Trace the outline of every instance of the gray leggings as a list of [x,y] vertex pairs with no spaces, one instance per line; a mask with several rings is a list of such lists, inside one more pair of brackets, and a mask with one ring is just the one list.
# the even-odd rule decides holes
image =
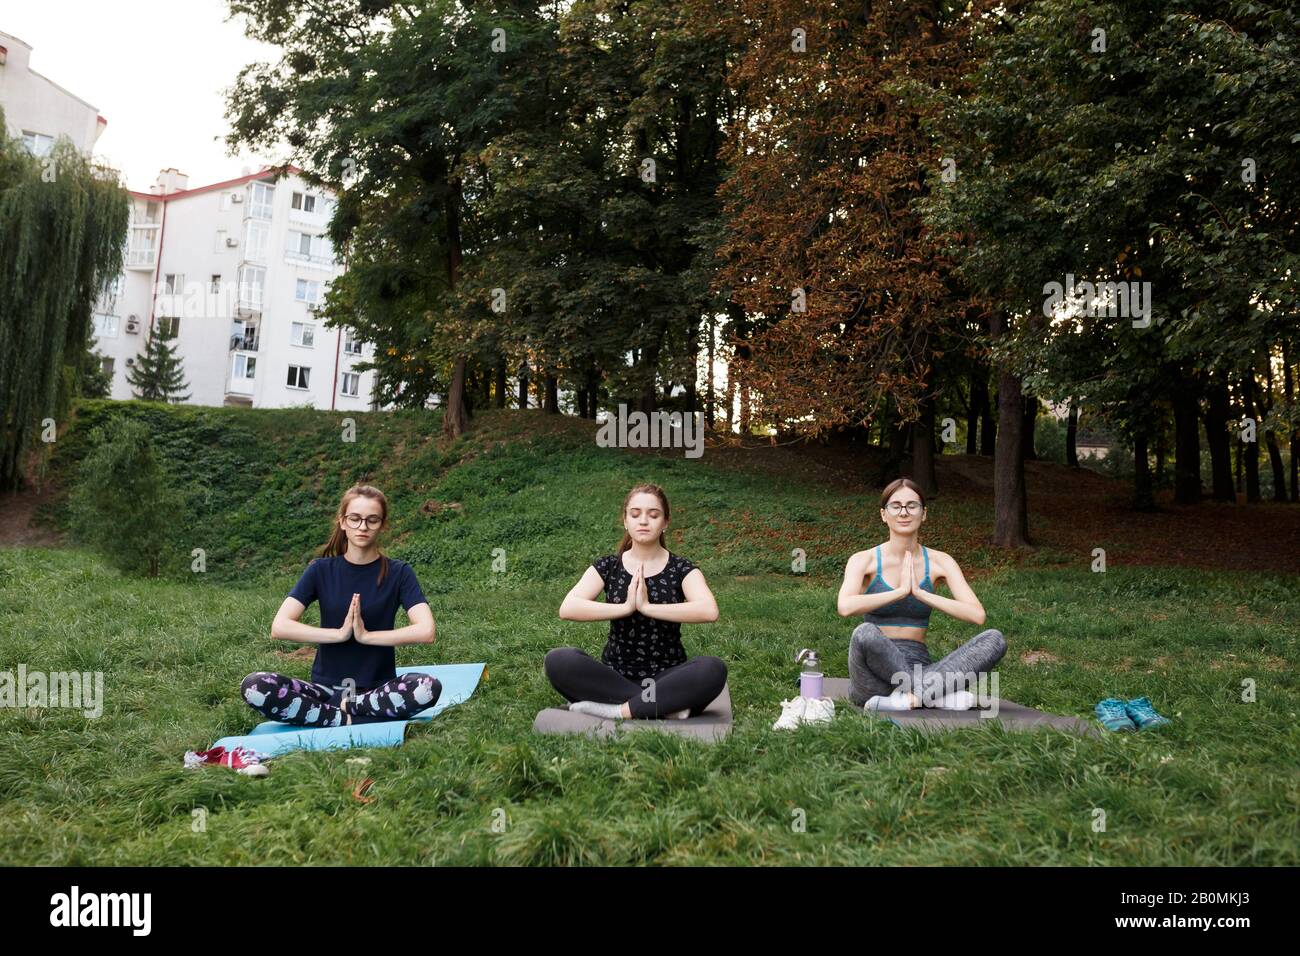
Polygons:
[[[989,628],[963,644],[937,662],[932,662],[925,641],[887,638],[875,624],[863,623],[854,630],[849,647],[850,701],[860,707],[872,696],[887,696],[900,686],[906,686],[920,697],[922,688],[911,688],[914,665],[920,664],[923,679],[932,673],[959,676],[988,672],[1005,654],[1007,646],[1001,631]],[[959,682],[957,690],[965,686]]]

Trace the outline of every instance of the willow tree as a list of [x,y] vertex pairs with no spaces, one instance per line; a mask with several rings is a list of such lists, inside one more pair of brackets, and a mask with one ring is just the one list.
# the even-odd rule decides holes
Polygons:
[[[19,139],[0,136],[0,489],[16,490],[22,481],[26,456],[46,428],[46,421],[64,418],[92,357],[86,348],[94,304],[107,281],[121,270],[129,219],[129,196],[116,177],[95,166],[64,139],[44,158],[29,154]],[[0,111],[0,131],[5,129]]]

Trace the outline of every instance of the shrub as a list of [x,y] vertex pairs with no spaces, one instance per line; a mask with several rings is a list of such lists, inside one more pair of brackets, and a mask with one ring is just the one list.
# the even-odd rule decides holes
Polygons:
[[93,448],[80,465],[77,481],[70,495],[71,528],[73,536],[101,552],[110,562],[123,571],[157,577],[162,564],[177,553],[175,537],[185,505],[185,495],[174,487],[161,464],[148,428],[140,422],[120,419],[96,428],[91,437]]

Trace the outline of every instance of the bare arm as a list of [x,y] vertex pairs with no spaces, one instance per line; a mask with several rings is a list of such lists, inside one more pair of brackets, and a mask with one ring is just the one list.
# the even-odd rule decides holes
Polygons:
[[719,614],[716,602],[699,568],[693,568],[681,582],[686,601],[674,603],[651,603],[645,593],[644,581],[637,593],[638,609],[644,616],[662,620],[683,623],[701,623],[717,621]]
[[294,597],[287,597],[282,604],[273,621],[270,636],[274,639],[286,640],[299,643],[316,644],[339,643],[348,639],[351,635],[347,622],[341,628],[326,628],[313,626],[300,622],[306,607]]
[[358,642],[366,645],[395,647],[413,644],[433,644],[436,634],[436,626],[430,606],[426,603],[413,605],[407,612],[410,623],[403,627],[390,630],[368,630],[355,626],[360,619],[359,597],[354,597],[354,609],[351,613],[355,631]]
[[920,589],[919,582],[914,582],[913,594],[924,603],[959,620],[976,625],[983,625],[986,615],[983,606],[965,579],[958,564],[951,556],[931,551],[932,563],[939,566],[940,576],[946,583],[953,597],[949,598]]
[[853,555],[846,564],[844,577],[837,599],[837,610],[840,615],[846,617],[869,613],[903,598],[910,592],[911,554],[905,557],[899,586],[889,591],[868,594],[862,593],[868,576],[876,572],[874,551],[865,551]]
[[559,617],[564,620],[577,621],[594,621],[609,620],[630,616],[635,609],[636,594],[642,579],[639,568],[629,586],[627,600],[622,603],[612,603],[595,600],[605,585],[597,569],[589,565],[580,580],[566,596],[559,609]]

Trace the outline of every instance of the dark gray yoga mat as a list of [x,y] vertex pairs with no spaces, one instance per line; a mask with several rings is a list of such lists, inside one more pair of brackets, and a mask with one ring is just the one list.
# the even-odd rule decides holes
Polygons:
[[[1097,727],[1079,718],[1043,712],[1006,699],[999,699],[996,716],[982,716],[986,711],[976,708],[966,711],[948,711],[927,708],[893,712],[867,712],[869,716],[889,719],[900,727],[942,731],[977,726],[995,721],[1009,730],[1026,730],[1050,728],[1097,738],[1101,734]],[[848,699],[849,679],[828,677],[823,679],[823,694],[834,699]]]
[[604,719],[559,708],[547,708],[538,713],[533,726],[535,732],[545,734],[583,734],[601,739],[632,731],[659,731],[714,742],[728,735],[732,724],[732,711],[728,688],[725,684],[719,695],[700,715],[683,719],[659,720],[622,720]]

